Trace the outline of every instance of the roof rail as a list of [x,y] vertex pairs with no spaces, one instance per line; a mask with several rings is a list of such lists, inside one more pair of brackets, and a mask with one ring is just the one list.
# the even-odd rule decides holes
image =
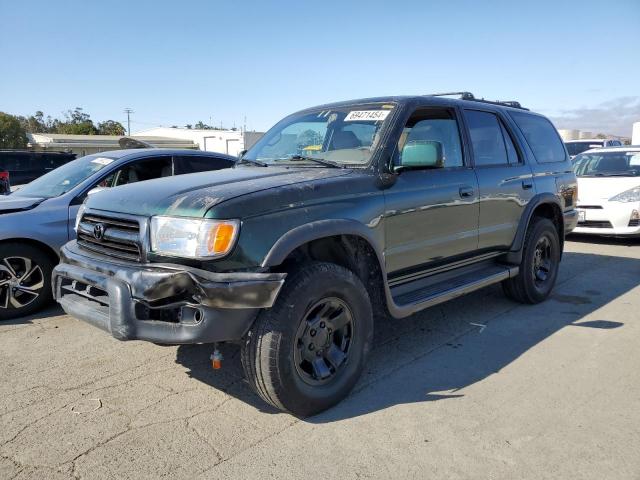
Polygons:
[[463,100],[475,100],[475,96],[470,92],[463,91],[459,92],[455,92],[437,93],[425,95],[428,96],[458,96]]
[[524,110],[530,110],[524,107],[517,101],[497,101],[486,100],[483,98],[477,98],[470,92],[461,91],[463,92],[453,92],[430,94],[424,96],[458,96],[462,100],[473,101],[491,104],[500,105],[516,108]]

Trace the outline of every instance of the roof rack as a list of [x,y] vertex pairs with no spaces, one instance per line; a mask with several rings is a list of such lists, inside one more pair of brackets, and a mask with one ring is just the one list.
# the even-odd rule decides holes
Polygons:
[[521,105],[518,101],[494,101],[486,100],[483,98],[477,98],[470,92],[463,91],[459,92],[452,92],[429,94],[424,96],[458,96],[460,100],[474,101],[491,104],[500,105],[516,108],[524,110],[529,110]]

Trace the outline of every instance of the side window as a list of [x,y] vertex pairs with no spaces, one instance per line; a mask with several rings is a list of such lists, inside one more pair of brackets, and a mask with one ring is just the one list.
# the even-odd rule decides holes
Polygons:
[[160,157],[158,158],[153,158],[131,163],[114,172],[99,182],[96,186],[107,188],[164,177],[172,175],[172,170],[171,157]]
[[548,119],[541,116],[526,113],[516,112],[510,112],[510,114],[520,129],[532,151],[537,161],[541,163],[562,162],[566,160],[566,156],[565,149],[560,137],[555,128]]
[[[492,113],[473,110],[466,110],[465,113],[469,130],[473,150],[475,166],[498,165],[505,165],[509,163],[508,151],[505,142],[504,128],[496,115]],[[507,133],[506,138],[510,138]]]
[[191,155],[191,156],[186,155],[184,156],[174,156],[174,174],[177,175],[209,171],[230,167],[232,164],[230,161],[212,156]]
[[398,142],[398,153],[402,152],[405,145],[413,143],[418,143],[426,141],[431,142],[437,142],[441,145],[444,163],[444,167],[458,167],[463,166],[463,157],[458,124],[453,111],[445,109],[423,109],[415,111],[407,122]]

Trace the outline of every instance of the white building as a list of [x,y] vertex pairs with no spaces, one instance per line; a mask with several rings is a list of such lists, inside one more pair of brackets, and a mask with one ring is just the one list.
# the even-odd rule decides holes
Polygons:
[[191,140],[201,150],[211,151],[229,154],[230,155],[238,155],[244,148],[244,137],[242,131],[238,130],[187,129],[187,128],[157,127],[140,131],[132,134],[131,137],[168,137],[176,139],[180,139]]
[[640,145],[640,121],[634,123],[632,129],[632,139],[631,144],[634,145]]
[[[599,138],[606,139],[612,139],[619,140],[624,143],[630,140],[628,139],[630,138],[621,136],[603,134],[599,133],[597,134],[593,132],[575,129],[558,129],[558,132],[564,142],[575,140],[587,140]],[[640,138],[637,140],[640,141]]]

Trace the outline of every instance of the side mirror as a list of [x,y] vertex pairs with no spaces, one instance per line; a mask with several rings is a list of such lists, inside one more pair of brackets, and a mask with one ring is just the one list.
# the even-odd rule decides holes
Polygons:
[[396,166],[396,170],[404,169],[439,168],[444,168],[444,160],[442,143],[435,141],[421,140],[419,141],[410,141],[405,144],[401,153],[399,165]]
[[242,159],[242,157],[246,154],[247,150],[248,149],[244,149],[239,152],[237,157],[238,159]]
[[92,195],[103,190],[105,190],[105,187],[95,186],[97,187],[95,187],[87,192],[87,196]]

